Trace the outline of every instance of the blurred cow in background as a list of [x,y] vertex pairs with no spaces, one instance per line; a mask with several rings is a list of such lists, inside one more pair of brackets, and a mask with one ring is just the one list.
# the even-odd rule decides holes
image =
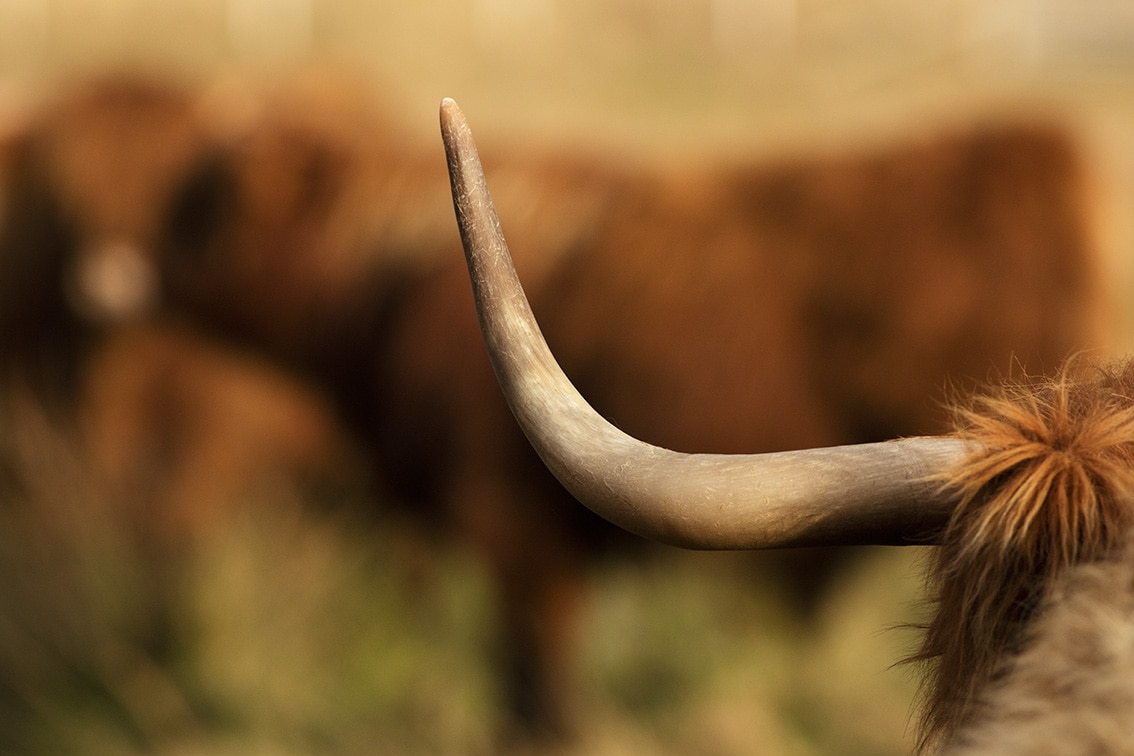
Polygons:
[[[665,446],[713,451],[759,451],[863,441],[942,428],[944,387],[1024,366],[1052,365],[1091,342],[1096,310],[1089,202],[1077,154],[1067,135],[1052,127],[1007,124],[848,157],[722,167],[622,166],[590,157],[507,154],[490,162],[497,202],[508,214],[512,239],[545,333],[566,368],[606,417]],[[444,174],[438,163],[380,151],[365,130],[352,133],[286,103],[262,119],[232,151],[191,181],[171,217],[161,254],[171,303],[240,344],[266,352],[326,389],[344,420],[371,449],[388,492],[434,522],[436,513],[479,546],[496,577],[504,611],[509,697],[521,721],[534,731],[563,728],[571,623],[587,557],[605,549],[614,533],[583,512],[547,505],[562,496],[513,428],[477,344],[476,323],[454,237],[439,233]]]
[[6,371],[25,369],[37,390],[74,388],[75,370],[101,325],[142,313],[156,304],[156,284],[152,264],[143,256],[158,232],[165,203],[204,143],[188,94],[169,87],[131,80],[103,82],[69,92],[57,101],[41,105],[4,144],[3,224],[0,228],[0,272],[5,285],[1,323]]
[[[445,167],[436,150],[420,150],[359,100],[333,89],[259,97],[202,98],[186,92],[151,95],[156,114],[135,120],[121,83],[104,83],[62,97],[19,141],[7,182],[2,257],[20,309],[6,310],[0,329],[38,376],[78,388],[95,458],[127,492],[164,491],[280,466],[322,469],[342,458],[342,432],[365,450],[383,504],[472,543],[485,558],[500,593],[506,698],[526,733],[562,732],[568,725],[572,630],[587,563],[622,536],[588,513],[559,504],[564,495],[514,427],[482,349],[452,219]],[[591,155],[507,153],[489,161],[495,192],[540,322],[567,371],[605,414],[624,428],[673,448],[748,452],[855,442],[939,430],[943,388],[1020,365],[1041,368],[1090,343],[1096,310],[1089,201],[1075,148],[1058,128],[1011,124],[844,156],[725,166],[633,166]],[[81,122],[114,123],[103,109],[120,114],[89,161],[62,161],[98,133]],[[226,453],[217,444],[225,426],[257,429]],[[203,493],[176,494],[172,510],[191,510]],[[98,260],[141,260],[141,275],[97,272],[133,269]],[[125,165],[152,179],[119,179]],[[29,319],[51,326],[25,332]],[[122,139],[138,127],[146,139]]]
[[136,75],[93,80],[63,91],[39,104],[3,146],[4,168],[0,181],[3,210],[0,226],[0,362],[9,394],[36,396],[50,412],[78,424],[92,462],[119,496],[150,498],[161,492],[175,521],[170,532],[188,528],[194,507],[204,510],[234,492],[232,485],[296,470],[313,475],[330,469],[330,450],[340,444],[334,422],[319,395],[272,367],[202,336],[163,305],[163,284],[154,254],[171,203],[192,171],[216,149],[225,124],[209,112],[207,99],[193,89]]
[[[89,692],[98,706],[123,702],[114,680],[129,679],[139,669],[176,669],[183,661],[186,629],[176,626],[187,602],[186,571],[203,545],[233,520],[225,508],[327,481],[338,485],[351,448],[321,395],[278,368],[209,338],[162,306],[162,284],[153,253],[174,194],[226,132],[202,108],[202,95],[191,89],[142,77],[124,76],[84,83],[34,104],[0,144],[0,512],[5,531],[0,556],[6,566],[0,597],[8,620],[0,656],[0,717],[10,724],[3,736],[5,747],[32,751],[38,718],[58,704],[43,692]],[[97,614],[118,590],[130,596],[127,611]],[[144,701],[170,701],[158,682]]]

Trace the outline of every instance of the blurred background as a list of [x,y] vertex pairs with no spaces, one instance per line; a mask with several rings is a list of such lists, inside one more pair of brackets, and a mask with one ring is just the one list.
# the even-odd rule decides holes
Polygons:
[[182,76],[282,76],[322,65],[358,75],[411,124],[431,122],[440,95],[463,100],[483,130],[504,130],[524,138],[601,139],[624,147],[772,150],[786,142],[859,139],[941,119],[960,121],[975,112],[1036,107],[1072,112],[1084,125],[1113,140],[1129,107],[1124,87],[1132,65],[1129,38],[1134,21],[1120,1],[1093,0],[1073,6],[1044,0],[1011,0],[990,8],[983,3],[954,0],[909,5],[897,2],[841,3],[792,0],[689,2],[556,2],[552,0],[457,0],[422,5],[343,2],[174,1],[157,8],[140,1],[86,2],[4,0],[1,61],[9,84],[32,86],[113,66],[144,66]]
[[[596,154],[627,163],[776,160],[779,156],[867,149],[990,120],[1033,118],[1060,124],[1075,141],[1091,179],[1088,203],[1102,268],[1105,343],[1117,353],[1129,347],[1134,311],[1127,297],[1134,256],[1134,8],[1119,0],[869,1],[817,0],[453,0],[395,3],[325,0],[0,0],[0,137],[17,134],[40,102],[71,85],[110,72],[131,71],[220,91],[349,85],[399,127],[399,143],[384,148],[441,156],[436,107],[445,95],[458,99],[483,143]],[[461,544],[440,548],[399,519],[360,526],[352,509],[323,503],[360,496],[351,484],[317,492],[285,484],[258,490],[189,547],[179,544],[175,577],[151,553],[165,536],[134,538],[98,505],[78,450],[47,418],[6,410],[0,549],[0,751],[14,753],[378,753],[485,754],[503,751],[497,730],[503,696],[492,671],[492,584],[485,566]],[[916,647],[917,633],[904,627],[921,619],[920,549],[871,549],[848,564],[805,621],[745,562],[721,555],[668,552],[602,566],[581,620],[575,700],[575,741],[511,749],[586,754],[882,754],[910,752],[917,674],[894,663]],[[148,639],[155,622],[166,627],[157,652]],[[249,401],[238,392],[225,400],[242,407]]]
[[[428,4],[175,0],[157,8],[140,0],[76,1],[5,0],[0,6],[0,58],[7,112],[52,84],[110,69],[137,68],[192,80],[285,80],[320,70],[353,78],[426,144],[434,141],[437,103],[445,95],[459,100],[484,136],[544,144],[597,143],[628,154],[776,155],[784,150],[844,146],[1017,113],[1053,115],[1072,128],[1090,154],[1090,166],[1121,207],[1133,184],[1128,123],[1131,116],[1130,76],[1134,74],[1134,13],[1117,0],[1092,0],[1072,6],[1048,0],[1014,0],[995,4],[950,0],[909,5],[897,2],[844,3],[791,0],[667,2],[556,2],[552,0],[456,0]],[[1124,260],[1126,226],[1121,211],[1109,218],[1107,248]]]

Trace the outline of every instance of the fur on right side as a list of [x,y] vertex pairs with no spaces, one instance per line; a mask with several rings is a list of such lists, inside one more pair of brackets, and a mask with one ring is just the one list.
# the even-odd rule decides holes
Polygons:
[[1055,583],[1039,612],[1024,649],[1005,671],[1004,678],[980,698],[974,720],[955,736],[946,751],[952,756],[974,756],[978,754],[1018,754],[1064,756],[1071,754],[1134,754],[1134,548],[1128,546],[1118,558],[1075,567]]
[[957,410],[957,435],[974,443],[974,452],[942,482],[958,492],[961,498],[936,550],[927,576],[937,609],[916,659],[928,665],[920,745],[922,752],[938,747],[956,753],[1134,753],[1134,550],[1129,544],[1134,511],[1134,361],[1098,367],[1074,361],[1056,378],[1006,386]]

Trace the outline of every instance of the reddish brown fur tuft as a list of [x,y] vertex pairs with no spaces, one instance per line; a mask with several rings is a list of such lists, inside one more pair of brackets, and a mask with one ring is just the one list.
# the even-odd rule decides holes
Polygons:
[[948,525],[931,564],[928,577],[937,607],[916,660],[934,664],[926,683],[927,701],[922,717],[922,750],[945,740],[971,715],[980,693],[1004,672],[1005,662],[1022,649],[1025,624],[1032,620],[1052,582],[1072,565],[1106,558],[1118,549],[1131,522],[1134,497],[1134,361],[1104,367],[1072,365],[1050,381],[1025,381],[976,399],[956,411],[957,433],[981,448],[949,475],[945,485],[957,488],[961,502]]

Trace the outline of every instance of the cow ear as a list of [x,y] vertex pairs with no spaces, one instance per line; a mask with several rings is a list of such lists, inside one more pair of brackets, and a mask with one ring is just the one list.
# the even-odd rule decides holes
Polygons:
[[230,154],[218,150],[203,157],[195,164],[172,194],[162,226],[161,252],[168,262],[181,263],[199,261],[216,246],[236,211],[237,181]]

